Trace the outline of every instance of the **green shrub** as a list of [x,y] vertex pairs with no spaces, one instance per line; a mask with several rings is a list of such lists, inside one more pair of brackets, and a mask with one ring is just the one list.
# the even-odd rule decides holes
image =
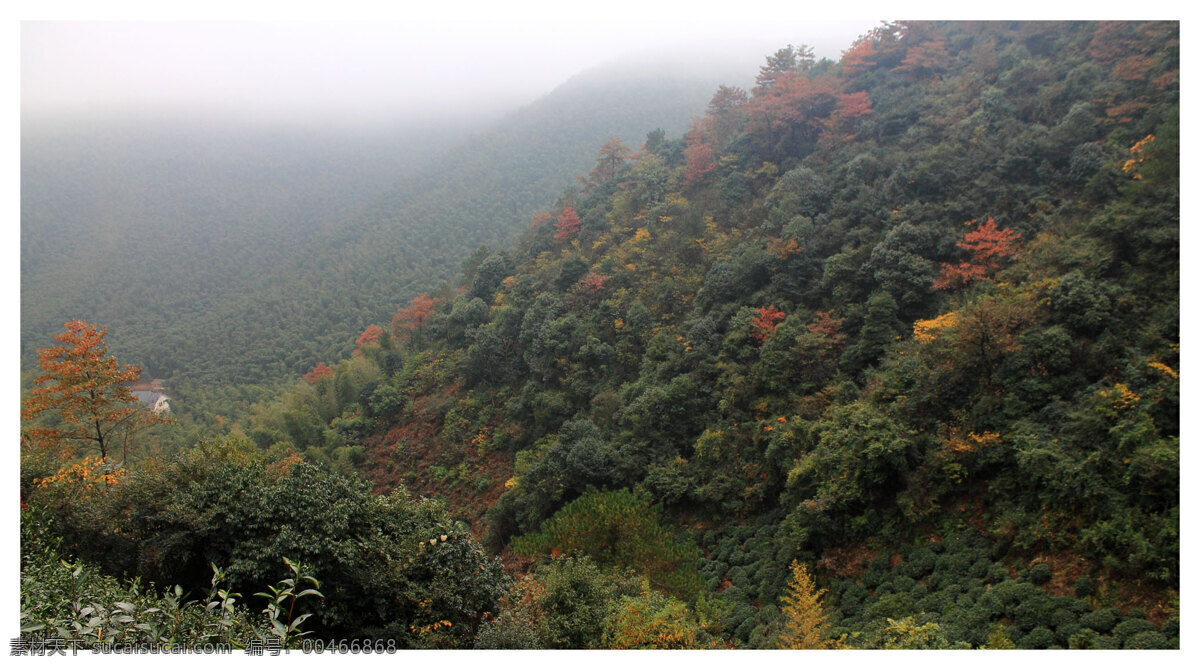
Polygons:
[[23,514],[21,553],[20,621],[22,637],[59,637],[89,647],[98,644],[156,643],[197,645],[219,643],[241,648],[251,640],[278,640],[283,648],[294,648],[307,632],[300,629],[308,615],[291,616],[291,606],[296,601],[322,595],[313,589],[293,590],[290,584],[303,583],[316,584],[305,568],[292,563],[291,583],[283,581],[268,588],[281,597],[271,602],[288,606],[288,613],[277,607],[268,607],[269,616],[248,612],[240,595],[225,588],[226,573],[215,566],[206,595],[198,600],[188,599],[179,585],[159,594],[135,580],[122,584],[88,564],[62,561],[46,526]]
[[1070,622],[1058,626],[1054,628],[1056,642],[1066,648],[1070,648],[1070,640],[1083,630],[1091,630],[1089,629],[1083,629],[1078,623]]
[[[321,580],[326,597],[317,608],[302,601],[295,615],[314,614],[308,625],[319,633],[394,638],[400,646],[460,646],[471,642],[481,614],[493,610],[506,581],[499,560],[487,557],[464,525],[451,521],[441,503],[409,496],[402,488],[385,497],[371,494],[369,484],[357,478],[324,472],[311,464],[282,462],[271,466],[237,451],[218,452],[210,445],[186,453],[159,469],[135,472],[109,495],[107,536],[95,539],[90,552],[105,558],[118,549],[125,553],[99,566],[106,571],[136,573],[156,583],[178,583],[188,592],[206,588],[210,564],[226,565],[231,590],[252,594],[277,580],[284,556],[311,566]],[[442,620],[453,623],[427,638],[422,629]]]
[[917,608],[912,596],[907,593],[892,593],[881,596],[878,601],[866,608],[865,616],[870,619],[880,620],[885,618],[900,619],[916,613]]
[[1128,649],[1167,649],[1178,648],[1178,641],[1173,642],[1161,633],[1153,630],[1148,630],[1137,633],[1128,638],[1124,643],[1123,648]]
[[1023,631],[1029,631],[1040,626],[1052,626],[1053,615],[1056,610],[1054,600],[1043,591],[1032,587],[1039,592],[1030,595],[1008,606],[1006,611],[1016,625]]
[[513,551],[523,555],[549,554],[556,551],[569,555],[589,555],[604,567],[631,568],[650,577],[654,586],[685,597],[694,598],[700,587],[699,571],[700,553],[694,542],[662,523],[660,508],[626,490],[604,491],[591,490],[568,504],[542,525],[537,533],[515,538],[511,544]]
[[1114,627],[1120,619],[1120,612],[1114,608],[1103,608],[1087,613],[1080,617],[1079,624],[1085,628],[1089,628],[1099,633],[1106,634],[1113,630]]
[[971,564],[966,575],[976,579],[984,579],[988,577],[992,567],[992,562],[985,558],[979,558]]
[[1027,578],[1031,582],[1036,585],[1042,585],[1048,582],[1052,576],[1052,571],[1049,565],[1043,562],[1040,562],[1033,565],[1029,570]]
[[552,559],[515,584],[502,602],[497,617],[481,626],[474,642],[477,649],[577,649],[601,647],[603,637],[616,604],[623,595],[632,595],[640,592],[637,579],[629,574],[602,571],[590,557]]
[[1077,624],[1078,618],[1075,613],[1065,608],[1059,607],[1051,613],[1047,623],[1049,626],[1057,631],[1064,626],[1072,624]]
[[1146,632],[1155,632],[1157,629],[1152,623],[1143,619],[1127,619],[1114,626],[1111,634],[1124,644],[1128,642],[1135,635]]
[[1089,628],[1083,628],[1068,638],[1068,649],[1098,649],[1097,644],[1100,634]]
[[904,574],[914,579],[921,579],[930,574],[934,569],[937,563],[937,556],[927,548],[923,547],[917,547],[906,558],[903,564],[900,566]]
[[972,566],[971,555],[966,553],[953,553],[947,551],[938,556],[936,562],[934,570],[934,574],[946,577],[950,576],[957,577],[967,576],[970,571]]
[[999,584],[1010,579],[1009,573],[1003,564],[997,562],[991,564],[988,568],[984,578],[989,582],[995,584]]
[[1031,630],[1019,639],[1016,646],[1021,649],[1047,649],[1054,645],[1055,640],[1053,631],[1043,626],[1039,626]]

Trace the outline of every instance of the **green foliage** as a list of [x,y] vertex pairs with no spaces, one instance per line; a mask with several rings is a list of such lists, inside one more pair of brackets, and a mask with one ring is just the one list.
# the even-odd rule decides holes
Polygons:
[[891,650],[902,649],[939,649],[962,648],[962,645],[954,645],[943,634],[938,623],[930,621],[919,624],[916,617],[910,616],[897,620],[886,617],[886,625],[876,632],[856,641],[862,648]]
[[181,587],[176,586],[160,594],[143,586],[139,580],[121,583],[86,563],[73,563],[61,558],[49,529],[32,515],[23,513],[21,532],[21,637],[55,637],[73,640],[85,647],[98,644],[154,643],[188,645],[223,643],[240,648],[253,639],[265,640],[272,634],[269,625],[246,611],[240,595],[222,587],[226,574],[214,565],[212,578],[206,595],[198,600],[188,598]]
[[638,580],[630,574],[602,570],[589,556],[553,558],[513,585],[501,603],[498,615],[481,626],[475,641],[476,648],[537,649],[578,649],[603,647],[615,608],[622,598],[640,593]]
[[[311,575],[307,567],[284,558],[284,562],[293,575],[283,580],[276,586],[269,586],[269,593],[261,592],[254,595],[267,598],[267,606],[264,612],[267,616],[271,631],[279,640],[282,647],[287,648],[289,641],[294,643],[295,639],[311,633],[311,631],[301,631],[300,626],[312,613],[297,614],[294,609],[298,600],[307,596],[324,597],[317,589],[320,585],[316,578]],[[311,584],[313,588],[304,588],[305,583]]]
[[[293,558],[321,578],[323,598],[319,607],[298,596],[306,591],[303,576],[291,576],[292,584],[269,598],[287,601],[287,616],[277,618],[285,628],[280,637],[290,637],[287,626],[310,615],[313,629],[323,634],[344,633],[394,638],[400,646],[459,646],[470,643],[482,614],[493,609],[503,590],[503,575],[498,561],[487,556],[462,525],[451,520],[438,502],[416,498],[399,488],[387,497],[371,495],[365,482],[325,472],[309,464],[284,461],[270,465],[235,452],[228,458],[216,461],[214,450],[200,449],[158,471],[136,472],[103,502],[109,531],[98,538],[66,527],[67,546],[74,552],[99,559],[104,569],[142,575],[158,583],[180,583],[186,588],[198,588],[210,562],[225,565],[232,587],[242,592],[272,582],[284,557]],[[448,633],[438,627],[436,640],[427,640],[427,627],[444,620],[453,624]]]
[[524,555],[545,554],[588,555],[603,566],[633,569],[648,576],[654,586],[690,599],[695,597],[699,584],[697,566],[700,556],[696,545],[688,540],[679,538],[679,533],[660,521],[661,510],[626,490],[606,491],[591,490],[567,505],[544,524],[537,533],[513,539],[511,545],[514,551]]

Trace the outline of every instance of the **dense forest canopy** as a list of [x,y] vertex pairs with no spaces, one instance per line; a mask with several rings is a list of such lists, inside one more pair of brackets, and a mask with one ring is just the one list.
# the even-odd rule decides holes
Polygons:
[[[304,606],[319,634],[383,637],[409,648],[1178,648],[1180,611],[1179,438],[1179,24],[1170,22],[901,22],[880,24],[831,62],[791,44],[768,56],[752,85],[716,87],[685,132],[594,140],[577,184],[538,206],[515,244],[460,253],[458,286],[391,299],[389,311],[340,343],[346,355],[313,363],[302,379],[179,454],[146,455],[142,463],[69,465],[29,437],[37,424],[23,426],[22,485],[27,572],[55,584],[51,558],[62,553],[100,572],[205,588],[214,563],[244,593],[278,579],[284,557],[313,569],[324,596]],[[69,607],[48,605],[37,587],[22,591],[30,623],[70,620]],[[457,203],[453,182],[430,182],[427,191]]]

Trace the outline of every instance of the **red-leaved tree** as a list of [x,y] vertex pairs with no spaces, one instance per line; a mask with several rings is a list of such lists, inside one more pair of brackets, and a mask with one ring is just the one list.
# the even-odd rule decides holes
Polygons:
[[979,226],[976,230],[966,234],[956,245],[973,253],[971,259],[957,264],[942,264],[941,274],[934,284],[934,288],[938,290],[960,286],[985,277],[998,267],[1000,259],[1010,256],[1017,251],[1020,234],[1009,229],[997,228],[993,218],[989,217],[986,223]]
[[334,371],[323,362],[319,362],[310,372],[303,375],[303,379],[311,384],[315,384],[321,379],[334,376]]
[[750,335],[760,343],[765,342],[773,333],[779,321],[785,318],[786,314],[777,309],[773,304],[767,307],[761,307],[757,309],[757,315],[750,321]]
[[364,347],[371,345],[378,345],[383,334],[383,329],[377,325],[370,325],[364,331],[356,340],[356,347],[352,354],[357,355],[361,355]]
[[554,239],[559,240],[565,240],[570,239],[576,235],[580,229],[580,220],[573,207],[565,207],[562,213],[557,219],[556,228]]
[[688,147],[686,151],[686,167],[683,179],[684,188],[689,188],[703,182],[706,178],[716,167],[714,151],[707,143],[697,143]]

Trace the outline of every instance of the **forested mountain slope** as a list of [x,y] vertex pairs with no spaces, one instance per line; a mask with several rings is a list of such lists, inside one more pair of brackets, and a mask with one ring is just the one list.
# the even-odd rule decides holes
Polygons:
[[[417,299],[362,335],[351,359],[314,369],[290,395],[260,409],[246,429],[261,447],[361,469],[384,490],[396,483],[444,496],[500,549],[528,557],[588,554],[605,566],[638,569],[657,587],[703,610],[718,602],[726,644],[772,645],[787,623],[778,606],[794,559],[811,566],[836,611],[828,632],[848,634],[845,644],[884,646],[899,635],[945,645],[1102,646],[1175,644],[1179,573],[1178,25],[1169,23],[887,24],[858,41],[836,64],[787,48],[770,57],[751,92],[721,87],[702,118],[680,139],[653,137],[627,161],[603,150],[582,190],[567,191],[553,209],[537,216],[516,247],[471,259],[458,294]],[[508,644],[536,610],[516,610],[486,644]]]
[[[769,55],[750,90],[723,85],[683,136],[654,132],[636,149],[598,139],[587,152],[582,181],[536,215],[513,246],[456,257],[464,271],[457,287],[419,296],[373,295],[391,309],[359,334],[348,357],[315,365],[294,386],[184,453],[119,470],[59,441],[45,400],[29,403],[22,438],[23,527],[41,529],[22,564],[68,595],[56,551],[117,573],[203,591],[215,563],[243,593],[272,582],[285,556],[315,569],[326,599],[302,604],[319,638],[382,637],[413,648],[1178,648],[1180,643],[1179,23],[1030,23],[886,23],[857,40],[838,61],[815,62],[802,47]],[[371,252],[349,238],[340,248],[376,291]],[[48,607],[30,578],[21,591],[41,621],[62,621],[71,612]]]

